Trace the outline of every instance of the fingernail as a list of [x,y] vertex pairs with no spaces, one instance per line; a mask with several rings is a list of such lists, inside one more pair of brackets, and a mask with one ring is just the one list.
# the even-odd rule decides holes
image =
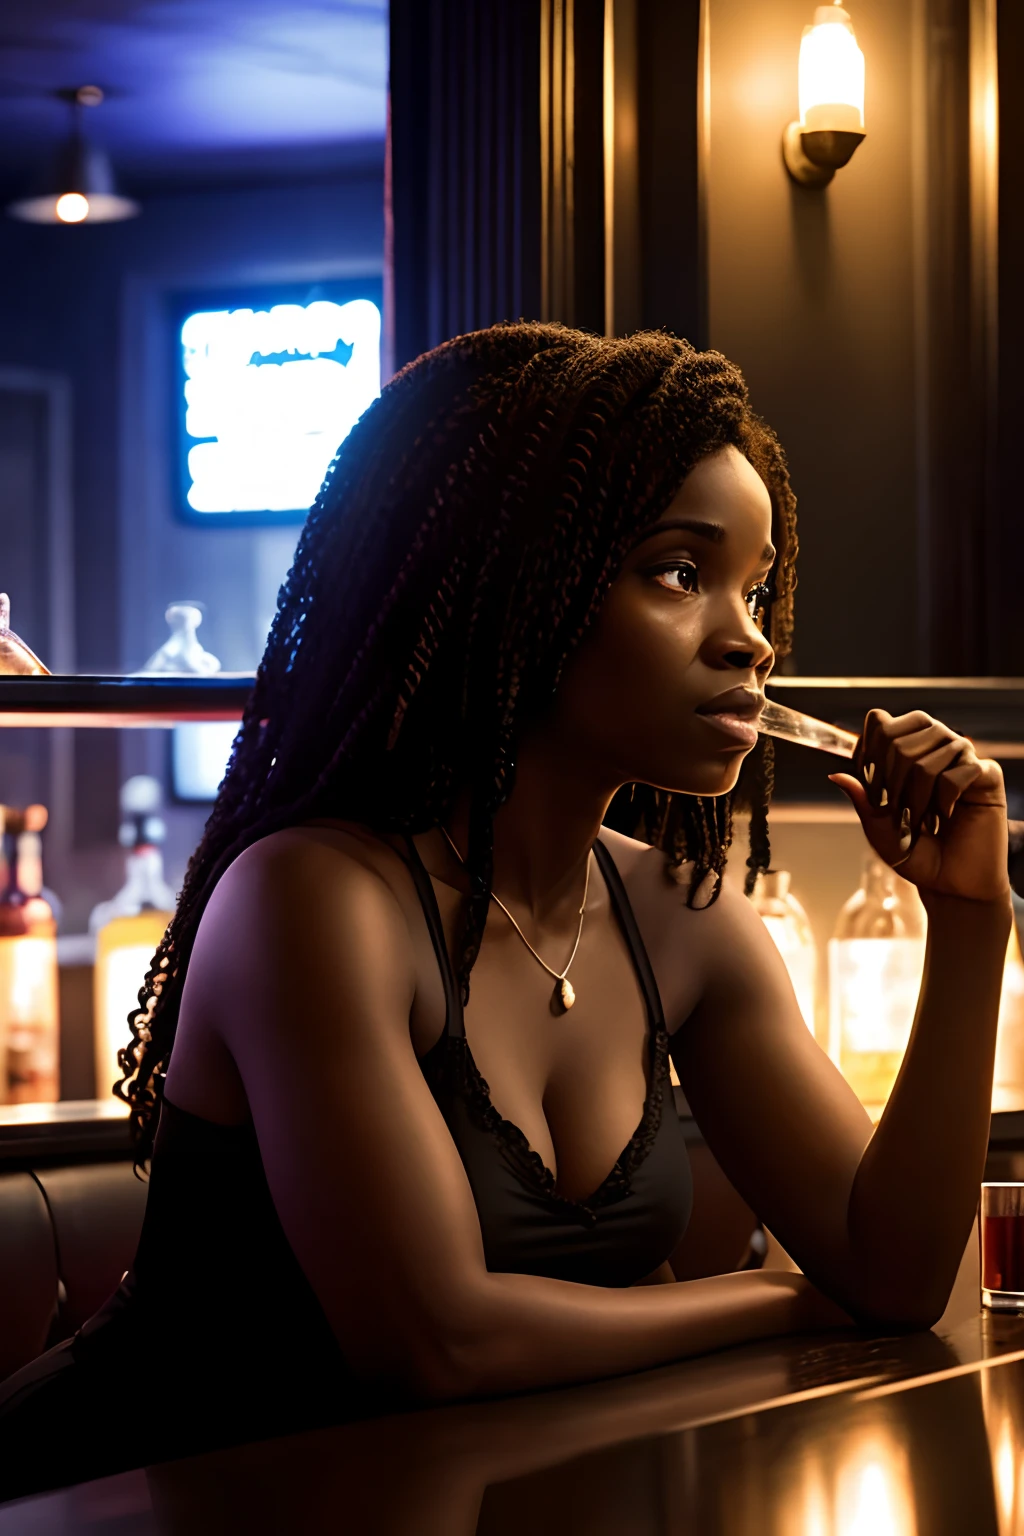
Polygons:
[[879,802],[879,807],[883,808],[888,805],[888,797],[886,788],[883,786],[880,793]]
[[935,813],[932,818],[931,833],[934,836],[938,834],[941,823],[941,819],[938,813]]
[[863,774],[866,783],[871,784],[874,778],[875,766],[873,762],[869,762],[864,765]]

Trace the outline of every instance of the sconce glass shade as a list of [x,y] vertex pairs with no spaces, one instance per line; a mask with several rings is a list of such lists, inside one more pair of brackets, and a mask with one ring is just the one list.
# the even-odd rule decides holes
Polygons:
[[840,5],[818,5],[815,11],[814,22],[804,29],[800,48],[798,85],[801,131],[864,132],[865,63],[863,53],[857,43],[849,15]]

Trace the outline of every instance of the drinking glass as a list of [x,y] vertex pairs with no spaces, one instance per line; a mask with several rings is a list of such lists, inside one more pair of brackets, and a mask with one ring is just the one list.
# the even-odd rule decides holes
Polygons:
[[1024,1183],[986,1183],[982,1184],[979,1228],[981,1256],[981,1306],[994,1310],[1024,1311]]

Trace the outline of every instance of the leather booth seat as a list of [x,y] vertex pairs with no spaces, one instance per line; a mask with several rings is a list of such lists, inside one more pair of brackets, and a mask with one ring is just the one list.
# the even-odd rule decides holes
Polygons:
[[0,1173],[0,1380],[53,1344],[73,1334],[117,1286],[134,1257],[146,1202],[147,1184],[135,1178],[130,1160]]

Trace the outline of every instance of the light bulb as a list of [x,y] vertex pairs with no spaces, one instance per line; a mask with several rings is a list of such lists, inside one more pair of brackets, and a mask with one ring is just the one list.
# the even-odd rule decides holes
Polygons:
[[62,195],[56,200],[55,209],[56,216],[61,222],[73,224],[81,222],[88,217],[90,208],[88,199],[82,194],[75,192],[70,192]]
[[813,23],[804,29],[800,48],[798,78],[800,129],[806,132],[824,131],[864,133],[865,60],[856,39],[848,13],[839,5],[817,5]]

